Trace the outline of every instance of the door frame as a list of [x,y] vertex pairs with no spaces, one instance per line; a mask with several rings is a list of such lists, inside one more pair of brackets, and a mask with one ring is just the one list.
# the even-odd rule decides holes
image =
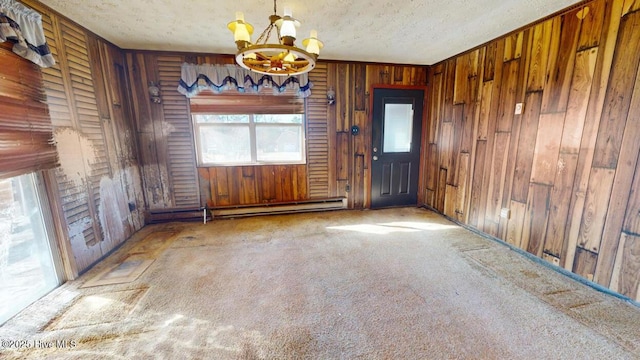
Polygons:
[[366,187],[365,191],[364,208],[371,209],[372,170],[372,157],[373,137],[372,133],[373,121],[374,91],[376,89],[411,90],[423,90],[424,94],[423,102],[422,127],[420,137],[420,149],[419,147],[420,158],[418,166],[419,176],[417,193],[418,197],[417,204],[424,204],[424,175],[422,169],[424,169],[425,153],[423,145],[427,138],[427,126],[426,122],[428,114],[427,99],[428,101],[428,86],[424,85],[402,85],[380,84],[372,84],[369,93],[369,104],[367,120],[367,153],[365,159],[365,164],[366,168],[365,175],[365,181]]

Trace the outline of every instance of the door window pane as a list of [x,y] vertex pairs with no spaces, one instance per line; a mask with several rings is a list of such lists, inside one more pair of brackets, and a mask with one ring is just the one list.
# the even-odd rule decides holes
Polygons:
[[29,174],[7,179],[0,180],[0,305],[0,325],[28,305],[47,293],[58,285],[58,280],[51,253],[49,238],[46,232],[33,174]]
[[386,153],[411,152],[412,127],[413,119],[413,104],[393,104],[387,103],[385,106],[383,136],[383,151]]

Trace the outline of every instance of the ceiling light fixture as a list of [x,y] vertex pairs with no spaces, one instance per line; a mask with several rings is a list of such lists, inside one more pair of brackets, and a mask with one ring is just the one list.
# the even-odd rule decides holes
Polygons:
[[[303,40],[304,50],[295,46],[296,34],[296,28],[300,27],[300,22],[293,18],[291,9],[285,7],[283,17],[277,15],[277,9],[276,0],[274,0],[274,14],[269,17],[270,23],[261,34],[255,44],[250,41],[254,29],[252,25],[244,21],[244,16],[242,12],[236,12],[236,20],[229,23],[228,28],[234,33],[234,40],[237,46],[236,61],[242,67],[252,71],[264,74],[286,76],[302,74],[311,71],[315,66],[320,50],[324,45],[317,37],[317,30],[311,30],[310,38]],[[279,43],[268,43],[271,32],[275,27]]]

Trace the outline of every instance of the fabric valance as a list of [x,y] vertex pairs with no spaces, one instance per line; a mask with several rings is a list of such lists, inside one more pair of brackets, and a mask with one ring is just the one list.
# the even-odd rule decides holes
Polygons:
[[24,58],[25,58],[42,67],[49,67],[54,65],[55,61],[47,44],[42,25],[42,18],[39,13],[13,0],[0,0],[0,42],[10,41],[14,43],[13,48],[13,52]]
[[218,93],[223,91],[234,90],[243,93],[257,93],[269,88],[273,89],[275,95],[283,93],[288,90],[296,91],[299,97],[308,97],[311,93],[312,83],[309,82],[308,74],[304,74],[286,77],[272,76],[253,72],[236,65],[220,65],[204,64],[200,65],[184,63],[182,66],[182,74],[178,89],[179,92],[188,97],[193,97],[203,90],[208,89]]

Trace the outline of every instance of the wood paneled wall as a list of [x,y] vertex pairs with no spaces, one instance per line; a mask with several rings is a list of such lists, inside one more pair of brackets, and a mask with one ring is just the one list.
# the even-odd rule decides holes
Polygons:
[[[368,208],[370,204],[370,185],[371,147],[370,94],[373,85],[426,86],[427,74],[427,67],[417,66],[332,62],[327,64],[327,87],[334,87],[336,94],[336,103],[329,106],[326,118],[330,153],[330,165],[328,169],[328,176],[330,196],[347,197],[349,208]],[[360,128],[360,133],[356,135],[351,135],[351,128],[354,124]],[[325,90],[322,95],[327,95]]]
[[[429,141],[425,145],[427,164],[424,170],[426,180],[425,203],[449,216],[634,299],[640,300],[640,214],[640,172],[638,168],[640,125],[640,51],[640,1],[597,0],[433,66],[429,75],[430,96]],[[515,113],[517,103],[525,105],[522,114]]]
[[[368,187],[369,147],[371,135],[368,117],[369,91],[374,84],[401,85],[426,85],[426,67],[347,63],[343,62],[320,62],[309,75],[313,85],[312,94],[306,101],[306,125],[307,165],[217,167],[196,168],[193,132],[188,99],[176,91],[180,73],[180,66],[183,62],[217,64],[233,63],[233,57],[224,55],[145,52],[132,51],[127,53],[136,117],[136,128],[139,136],[145,193],[149,208],[155,210],[166,209],[245,205],[347,197],[351,208],[368,207]],[[149,99],[147,85],[150,81],[160,83],[162,104],[154,104]],[[333,87],[336,93],[336,104],[329,105],[325,96],[329,87]],[[351,125],[359,125],[362,131],[357,137],[350,134]]]
[[57,220],[59,232],[64,243],[62,247],[70,249],[69,262],[66,266],[67,275],[72,278],[92,265],[144,225],[144,206],[137,160],[137,150],[131,124],[130,97],[127,91],[126,66],[122,51],[36,1],[25,0],[24,3],[42,14],[43,25],[48,44],[56,61],[56,66],[41,70],[61,166],[49,173],[49,184],[53,197],[54,216]]

